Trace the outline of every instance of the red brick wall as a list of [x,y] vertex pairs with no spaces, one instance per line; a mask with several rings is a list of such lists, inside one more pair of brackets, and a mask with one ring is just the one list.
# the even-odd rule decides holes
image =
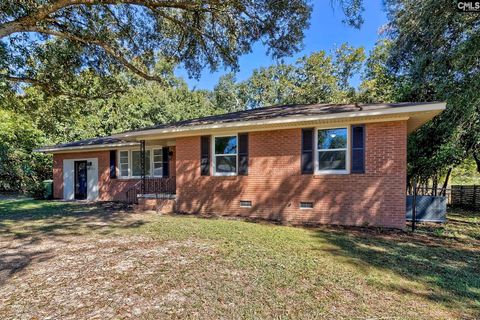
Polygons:
[[[120,201],[125,200],[126,191],[136,183],[140,179],[110,179],[110,150],[106,151],[84,152],[58,154],[54,154],[53,161],[54,198],[60,199],[63,198],[63,159],[98,158],[98,168],[99,200],[106,201],[112,201],[110,200]],[[171,147],[173,154],[169,167],[170,174],[175,176],[175,147]]]
[[[249,175],[232,177],[200,176],[200,136],[179,138],[176,141],[177,201],[177,210],[181,212],[223,215],[270,219],[297,224],[310,223],[353,225],[370,225],[403,228],[405,224],[406,146],[407,128],[406,121],[398,121],[370,124],[366,124],[366,174],[332,175],[301,175],[300,170],[301,138],[301,129],[253,132],[249,133]],[[299,209],[299,204],[302,201],[314,202],[314,209]],[[239,208],[239,200],[252,200],[252,208]]]

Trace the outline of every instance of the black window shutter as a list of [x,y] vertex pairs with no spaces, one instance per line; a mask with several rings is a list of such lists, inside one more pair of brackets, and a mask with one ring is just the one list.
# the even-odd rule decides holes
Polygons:
[[168,177],[169,175],[169,151],[170,151],[169,147],[163,147],[162,150],[162,162],[163,160],[162,167],[162,176],[164,177]]
[[210,174],[210,136],[201,136],[201,161],[200,165],[201,173],[202,176],[209,176]]
[[248,175],[248,133],[242,133],[238,135],[238,175]]
[[365,173],[365,125],[353,125],[351,128],[352,136],[351,141],[352,141],[351,164],[351,173]]
[[110,150],[110,178],[114,179],[117,178],[116,169],[116,150]]
[[302,131],[302,137],[301,168],[301,174],[313,174],[314,170],[314,153],[313,155],[314,149],[314,128],[303,128]]

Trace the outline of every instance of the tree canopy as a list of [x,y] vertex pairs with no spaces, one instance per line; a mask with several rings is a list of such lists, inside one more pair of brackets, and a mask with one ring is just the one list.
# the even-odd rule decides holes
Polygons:
[[342,103],[356,102],[358,98],[354,88],[350,86],[349,82],[354,75],[359,72],[366,58],[363,48],[355,48],[345,43],[330,54],[324,51],[319,51],[302,57],[290,64],[283,62],[267,67],[263,67],[253,71],[251,76],[243,81],[237,82],[235,74],[228,74],[220,78],[218,85],[213,90],[214,104],[226,110],[237,110],[241,108],[255,108],[278,104]]
[[[69,82],[78,71],[86,67],[90,68],[100,75],[108,75],[120,69],[125,69],[147,80],[163,82],[163,78],[151,71],[158,53],[176,63],[180,63],[194,76],[207,66],[214,69],[221,65],[236,68],[239,56],[250,51],[253,42],[262,41],[268,45],[269,52],[276,58],[291,54],[299,49],[305,29],[308,25],[311,8],[304,0],[286,1],[251,1],[239,0],[231,1],[95,0],[47,0],[43,1],[3,1],[0,5],[0,37],[3,41],[0,55],[4,62],[2,76],[7,80],[37,84],[47,88],[61,80]],[[50,72],[44,72],[47,67]]]
[[[267,46],[269,54],[275,59],[290,55],[301,48],[304,31],[308,26],[312,8],[308,0],[263,0],[259,1],[239,0],[216,1],[150,0],[21,0],[21,1],[0,1],[0,79],[12,84],[25,83],[41,87],[43,91],[55,94],[61,93],[74,94],[78,88],[77,75],[86,69],[100,76],[105,95],[118,91],[122,84],[113,81],[117,72],[126,70],[146,80],[150,80],[165,84],[165,79],[153,69],[159,56],[185,68],[191,76],[198,76],[201,70],[207,67],[213,70],[223,66],[237,70],[239,56],[251,51],[252,44],[259,41]],[[358,27],[361,22],[361,2],[338,0],[338,4],[345,14],[347,23]]]
[[42,143],[45,143],[44,136],[41,131],[37,129],[30,118],[18,114],[10,111],[0,109],[0,190],[24,190],[33,184],[37,183],[51,175],[51,165],[49,157],[37,153],[33,153],[32,150]]
[[[480,170],[480,114],[480,15],[473,13],[458,13],[450,1],[441,1],[429,0],[420,2],[408,0],[390,0],[386,2],[389,19],[387,38],[391,41],[386,62],[391,76],[395,77],[396,93],[394,99],[398,101],[447,101],[447,109],[437,117],[411,135],[409,142],[409,175],[424,178],[436,178],[450,168],[459,164],[469,156],[475,157]],[[385,78],[380,83],[390,80]]]

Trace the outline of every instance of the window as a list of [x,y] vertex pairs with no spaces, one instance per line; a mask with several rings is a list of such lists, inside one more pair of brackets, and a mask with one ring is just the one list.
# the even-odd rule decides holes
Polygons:
[[317,146],[316,144],[317,152],[316,171],[320,173],[348,173],[348,143],[348,128],[335,128],[333,129],[321,129],[317,131]]
[[[132,171],[132,176],[137,177],[141,176],[141,160],[140,151],[131,151],[132,157],[132,166],[131,173]],[[145,175],[148,176],[150,175],[150,150],[146,150],[145,155]]]
[[[140,151],[137,149],[133,150],[121,150],[118,155],[119,163],[120,177],[125,178],[137,178],[141,176],[141,162]],[[163,176],[163,155],[162,148],[157,147],[152,149],[147,149],[145,155],[145,172],[146,176]]]
[[213,160],[214,162],[214,169],[216,175],[235,175],[237,172],[237,136],[222,136],[220,137],[214,137],[213,141],[214,147],[213,146],[214,156]]
[[162,149],[153,149],[153,175],[156,176],[162,176],[163,172],[163,154]]
[[120,151],[119,154],[119,164],[120,176],[124,177],[128,177],[129,175],[129,155],[128,151]]

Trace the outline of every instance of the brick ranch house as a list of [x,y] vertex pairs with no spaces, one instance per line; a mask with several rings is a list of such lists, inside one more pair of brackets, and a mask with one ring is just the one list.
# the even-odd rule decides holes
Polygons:
[[406,194],[406,163],[407,135],[445,109],[445,103],[400,103],[394,104],[336,105],[289,105],[268,107],[172,123],[126,132],[120,134],[41,148],[36,151],[53,154],[54,198],[70,200],[78,199],[126,201],[167,211],[184,213],[235,216],[273,220],[294,224],[329,224],[381,226],[395,228],[405,228]]

